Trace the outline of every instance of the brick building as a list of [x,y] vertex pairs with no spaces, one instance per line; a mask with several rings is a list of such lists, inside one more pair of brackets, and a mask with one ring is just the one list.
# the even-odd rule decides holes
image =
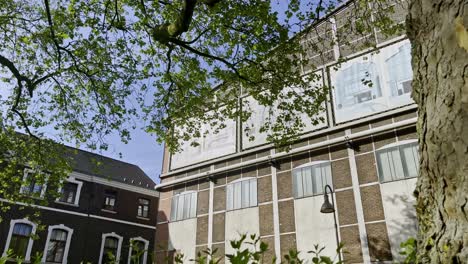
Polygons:
[[[317,30],[303,38],[304,42],[321,38],[322,54],[308,54],[315,65],[322,65],[312,70],[322,76],[322,82],[333,86],[326,104],[325,123],[309,127],[289,152],[278,151],[257,132],[255,140],[251,141],[239,133],[246,127],[239,122],[228,123],[221,133],[205,138],[199,147],[185,147],[181,153],[165,155],[160,185],[156,186],[160,194],[156,239],[158,245],[156,249],[160,260],[178,251],[184,253],[186,262],[204,248],[218,249],[218,257],[233,251],[228,241],[239,237],[240,233],[258,234],[270,247],[267,258],[282,257],[290,248],[297,248],[305,259],[315,243],[326,246],[324,253],[333,257],[337,245],[333,215],[321,213],[324,186],[332,186],[336,211],[339,240],[345,244],[344,260],[348,263],[372,263],[391,262],[399,259],[399,243],[415,235],[416,229],[413,192],[417,176],[418,160],[416,126],[416,107],[410,96],[412,74],[411,70],[410,43],[404,36],[384,37],[377,29],[365,35],[349,34],[349,43],[370,42],[378,47],[379,52],[369,49],[360,49],[355,45],[330,41],[343,32],[343,25],[349,22],[353,3],[342,7],[314,26]],[[402,1],[392,1],[395,12],[392,16],[396,23],[403,23],[405,12]],[[258,106],[249,122],[255,124],[263,121],[262,108]],[[370,78],[374,85],[370,87],[362,83],[363,78]],[[304,65],[303,74],[309,74],[313,68]],[[340,58],[346,58],[339,68],[334,67]]]
[[[26,261],[32,260],[36,253],[42,253],[42,263],[67,263],[71,264],[86,263],[108,263],[106,252],[111,252],[120,263],[152,263],[154,248],[154,242],[158,194],[154,189],[154,183],[138,166],[80,150],[73,154],[73,171],[69,176],[60,191],[61,195],[56,201],[48,195],[47,184],[41,185],[33,182],[27,186],[23,186],[20,192],[38,199],[49,199],[48,206],[26,206],[1,199],[0,201],[11,204],[12,208],[2,215],[2,222],[0,222],[0,250],[4,256],[8,249],[12,249],[16,256],[22,256]],[[31,221],[26,217],[32,215],[36,210],[40,210],[39,223],[44,226],[44,230],[39,229],[36,221]],[[32,176],[31,171],[25,169],[24,178]],[[132,250],[130,243],[141,250]],[[137,254],[141,254],[138,258],[130,259]],[[32,235],[37,235],[35,240]]]

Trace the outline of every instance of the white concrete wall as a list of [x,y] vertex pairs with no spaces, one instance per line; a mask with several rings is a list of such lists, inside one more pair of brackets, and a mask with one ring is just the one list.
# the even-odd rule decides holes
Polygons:
[[406,240],[411,236],[415,237],[417,231],[416,212],[414,207],[415,201],[413,194],[416,184],[417,178],[412,178],[412,179],[397,181],[381,184],[381,189],[383,204],[386,220],[388,233],[392,250],[392,254],[395,260],[401,259],[401,256],[399,255],[400,243]]
[[313,250],[315,244],[319,244],[320,247],[325,246],[325,248],[321,254],[326,256],[335,257],[337,248],[333,214],[324,214],[319,212],[324,200],[323,195],[308,197],[295,200],[295,215],[297,250],[300,251],[300,258],[308,261],[304,263],[311,263],[312,254],[306,252]]
[[[251,207],[253,208],[239,209],[241,210],[227,211],[225,219],[225,250],[226,254],[230,254],[235,253],[230,244],[230,240],[236,240],[240,238],[242,234],[248,234],[249,236],[253,234],[260,235],[259,222],[259,211],[258,207]],[[251,241],[249,237],[245,241]],[[244,244],[244,248],[249,245]]]
[[190,219],[174,222],[169,223],[169,250],[178,250],[176,251],[184,254],[184,263],[190,263],[189,260],[195,258],[196,239],[197,227],[197,218]]

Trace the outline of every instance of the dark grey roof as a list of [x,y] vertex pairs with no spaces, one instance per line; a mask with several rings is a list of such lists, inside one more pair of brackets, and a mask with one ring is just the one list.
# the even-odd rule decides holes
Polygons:
[[130,185],[150,189],[154,188],[155,184],[151,178],[136,165],[128,163],[90,152],[78,149],[68,147],[68,154],[71,159],[71,165],[74,171],[89,175],[95,176]]

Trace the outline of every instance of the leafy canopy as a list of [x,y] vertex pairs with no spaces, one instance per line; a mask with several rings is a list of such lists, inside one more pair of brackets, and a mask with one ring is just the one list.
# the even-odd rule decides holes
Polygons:
[[[314,124],[324,120],[316,115],[322,109],[328,88],[309,89],[310,83],[318,78],[313,72],[303,76],[305,66],[312,69],[322,62],[311,60],[309,54],[313,53],[325,57],[324,50],[342,37],[345,44],[347,34],[352,31],[365,35],[377,27],[385,34],[395,34],[397,29],[387,15],[392,8],[383,0],[357,0],[352,3],[355,7],[341,35],[319,34],[318,29],[310,26],[342,4],[342,0],[322,1],[204,0],[39,0],[2,0],[0,4],[0,62],[2,122],[1,140],[15,142],[2,147],[1,151],[16,156],[27,153],[17,165],[37,166],[43,171],[59,171],[62,176],[69,168],[50,162],[41,163],[52,151],[45,146],[54,145],[44,140],[44,132],[52,129],[56,131],[58,141],[100,149],[107,149],[106,136],[117,132],[125,142],[131,139],[131,130],[143,124],[146,131],[157,135],[159,141],[164,141],[171,150],[177,150],[181,140],[195,140],[202,136],[201,124],[209,123],[217,132],[228,119],[248,120],[250,111],[241,112],[239,95],[251,96],[262,105],[278,107],[269,114],[277,116],[260,129],[270,133],[269,140],[281,145],[295,139],[305,125],[299,113],[307,113]],[[27,133],[35,143],[30,145],[23,140],[17,141],[15,130]],[[20,175],[20,169],[7,171],[1,171],[1,180]],[[295,87],[286,91],[284,87]]]

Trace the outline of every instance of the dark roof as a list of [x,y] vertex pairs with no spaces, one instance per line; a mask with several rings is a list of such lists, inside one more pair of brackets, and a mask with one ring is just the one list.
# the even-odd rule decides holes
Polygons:
[[67,155],[71,158],[71,165],[74,171],[89,175],[107,179],[130,185],[149,189],[153,189],[155,185],[154,181],[139,167],[136,165],[128,163],[90,152],[74,148],[67,147],[68,151]]

